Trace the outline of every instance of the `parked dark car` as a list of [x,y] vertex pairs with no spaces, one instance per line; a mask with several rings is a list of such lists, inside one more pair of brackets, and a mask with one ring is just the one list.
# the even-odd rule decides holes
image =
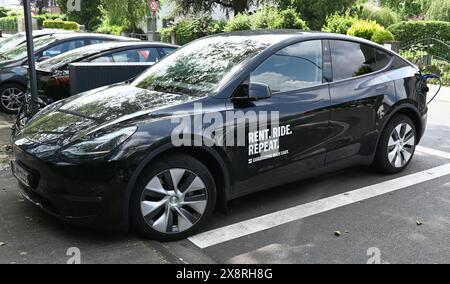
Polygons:
[[[27,49],[26,44],[22,44],[17,47],[9,50],[0,55],[0,110],[9,113],[16,113],[20,107],[24,97],[24,92],[26,91],[28,82],[27,79]],[[133,41],[134,39],[130,38],[99,34],[83,33],[60,33],[44,36],[34,39],[36,59],[39,63],[74,49],[88,45],[112,41]]]
[[[97,44],[94,46],[88,46],[71,51],[37,64],[37,71],[39,96],[43,97],[45,101],[57,101],[66,98],[70,96],[70,87],[69,64],[77,62],[80,63],[99,63],[103,64],[126,63],[145,63],[154,64],[167,55],[176,50],[178,46],[171,45],[157,42],[112,42],[110,43]],[[136,76],[129,72],[128,77],[126,73],[123,81],[131,79]],[[120,83],[118,82],[110,81],[112,83]]]
[[[22,44],[26,42],[26,34],[23,32],[14,35],[1,41],[0,42],[0,54],[5,52]],[[56,34],[57,33],[68,33],[73,31],[60,30],[52,29],[42,29],[44,30],[39,30],[33,31],[33,36],[35,39],[43,36]]]
[[382,172],[390,174],[403,171],[410,163],[425,130],[427,121],[426,84],[418,68],[398,55],[372,42],[358,38],[335,34],[286,31],[255,31],[217,35],[196,41],[179,49],[156,64],[132,82],[93,90],[53,104],[36,115],[14,139],[15,162],[11,166],[25,197],[51,214],[71,222],[98,227],[128,229],[129,224],[146,237],[167,241],[187,237],[197,230],[208,218],[216,206],[224,207],[227,201],[248,194],[350,166],[375,164]]

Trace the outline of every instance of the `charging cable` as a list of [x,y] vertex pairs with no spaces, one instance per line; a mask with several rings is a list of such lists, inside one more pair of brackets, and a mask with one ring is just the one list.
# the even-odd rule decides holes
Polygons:
[[421,76],[422,80],[426,80],[425,81],[429,79],[437,79],[439,82],[439,87],[436,93],[432,98],[427,104],[428,106],[431,102],[435,101],[434,100],[437,96],[442,88],[442,81],[440,77],[438,75],[434,74],[426,74]]

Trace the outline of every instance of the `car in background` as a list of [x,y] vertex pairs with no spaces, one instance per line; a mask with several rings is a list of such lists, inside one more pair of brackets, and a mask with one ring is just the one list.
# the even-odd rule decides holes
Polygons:
[[[8,113],[17,113],[24,98],[28,83],[27,74],[28,72],[26,66],[28,63],[26,42],[0,55],[0,111]],[[44,36],[34,39],[36,61],[41,62],[75,49],[89,45],[106,42],[117,41],[138,41],[132,38],[90,33],[60,33]]]
[[[16,34],[1,41],[0,42],[0,54],[1,54],[22,44],[26,42],[26,34],[23,32]],[[57,33],[73,33],[73,31],[62,30],[54,29],[42,29],[44,30],[39,30],[33,31],[33,38],[35,39],[43,36],[56,34]]]
[[[176,50],[179,46],[156,42],[109,42],[81,48],[74,50],[37,64],[38,87],[39,95],[45,102],[54,102],[69,97],[70,93],[69,63],[99,63],[103,64],[126,63],[147,63],[154,64],[167,55]],[[128,80],[132,79],[135,73],[130,73]]]

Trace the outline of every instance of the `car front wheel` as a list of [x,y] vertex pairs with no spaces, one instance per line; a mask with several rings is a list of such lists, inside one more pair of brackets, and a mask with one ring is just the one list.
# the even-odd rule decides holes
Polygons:
[[399,115],[392,120],[387,126],[381,138],[379,147],[377,153],[376,161],[379,169],[383,172],[391,174],[398,173],[407,168],[413,158],[415,151],[417,140],[417,134],[415,125],[410,118],[404,115]]
[[213,177],[203,164],[191,156],[179,154],[166,157],[151,165],[144,174],[133,194],[131,204],[131,221],[134,228],[145,237],[161,241],[173,241],[185,238],[193,234],[210,216],[215,206],[216,198],[216,189]]

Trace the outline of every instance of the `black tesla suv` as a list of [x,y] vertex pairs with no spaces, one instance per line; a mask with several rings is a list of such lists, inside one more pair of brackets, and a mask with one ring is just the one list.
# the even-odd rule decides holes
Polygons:
[[409,165],[426,126],[427,113],[426,98],[427,86],[416,67],[396,54],[372,42],[358,38],[334,34],[293,31],[253,31],[218,35],[198,40],[176,51],[153,66],[129,84],[119,84],[90,91],[52,104],[37,114],[13,139],[16,160],[12,163],[13,173],[19,181],[22,194],[29,200],[51,214],[71,222],[98,227],[121,229],[132,227],[146,237],[166,241],[184,238],[192,234],[206,221],[216,207],[223,208],[229,200],[248,194],[353,165],[374,165],[387,174],[398,173]]

